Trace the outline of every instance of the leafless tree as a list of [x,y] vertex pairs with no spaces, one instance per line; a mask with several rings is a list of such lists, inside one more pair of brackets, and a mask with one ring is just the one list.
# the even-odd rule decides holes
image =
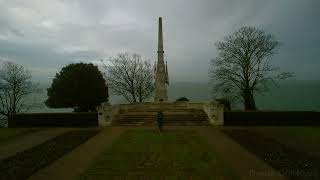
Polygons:
[[236,31],[231,35],[225,37],[224,40],[215,44],[218,50],[218,56],[211,61],[212,66],[211,75],[211,81],[214,82],[214,88],[223,93],[233,93],[232,97],[241,97],[243,101],[246,110],[256,110],[255,95],[259,93],[262,94],[269,90],[270,83],[276,84],[276,80],[285,79],[293,75],[287,72],[283,73],[279,72],[279,68],[270,64],[270,59],[277,51],[280,43],[270,34],[268,34],[258,28],[245,26]]
[[130,103],[137,102],[142,102],[148,99],[152,94],[154,90],[154,78],[153,69],[149,60],[142,60],[141,56],[137,54],[123,53],[117,55],[117,56],[106,61],[102,61],[104,69],[106,70],[105,75],[107,82],[108,86],[111,90],[111,93],[122,96]]
[[16,64],[12,62],[4,61],[0,70],[0,115],[3,119],[7,119],[11,115],[15,114],[22,111],[26,111],[33,107],[34,103],[30,101],[29,95],[35,93],[39,93],[40,91],[37,84],[33,83],[31,80],[31,71],[25,69],[22,65]]

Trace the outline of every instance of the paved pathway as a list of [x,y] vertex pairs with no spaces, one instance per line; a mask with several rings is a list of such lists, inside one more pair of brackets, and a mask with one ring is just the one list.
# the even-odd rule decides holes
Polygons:
[[40,144],[50,139],[70,130],[72,128],[50,128],[52,129],[48,129],[25,134],[18,137],[14,138],[11,140],[1,144],[0,149],[0,160],[5,159],[16,154],[16,153],[21,152],[35,146]]
[[124,128],[112,127],[108,127],[103,129],[100,133],[87,141],[69,153],[43,169],[42,169],[30,177],[29,180],[58,180],[56,179],[63,180],[68,180],[77,179],[81,173],[87,169],[106,148],[110,146],[114,139],[115,139],[126,129]]

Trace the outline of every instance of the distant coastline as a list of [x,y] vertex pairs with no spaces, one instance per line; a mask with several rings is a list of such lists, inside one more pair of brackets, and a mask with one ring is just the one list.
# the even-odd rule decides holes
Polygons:
[[[271,87],[269,92],[264,96],[259,95],[256,98],[257,107],[261,110],[291,110],[314,111],[320,111],[320,80],[287,80],[279,83],[279,87]],[[210,94],[211,90],[207,82],[172,82],[168,88],[168,92],[169,100],[173,101],[181,97],[186,97],[191,100],[198,102],[208,101],[213,98]],[[69,112],[73,110],[70,108],[63,108],[55,109],[47,108],[43,103],[43,108],[39,109],[34,109],[29,112]],[[40,86],[44,90],[42,94],[35,99],[39,102],[44,102],[46,99],[46,90],[49,86],[49,83],[41,83]],[[114,95],[110,95],[110,103],[112,104],[123,103],[127,102],[122,98]],[[233,108],[238,109],[242,109],[241,105],[237,105]]]

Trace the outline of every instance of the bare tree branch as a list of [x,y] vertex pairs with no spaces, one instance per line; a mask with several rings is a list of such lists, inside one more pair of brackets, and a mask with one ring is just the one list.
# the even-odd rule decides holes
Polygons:
[[33,104],[29,104],[32,103],[25,100],[30,95],[36,93],[40,93],[41,89],[37,87],[39,86],[31,81],[31,71],[27,70],[21,65],[16,64],[11,62],[5,61],[2,65],[0,71],[0,114],[7,118],[11,115],[19,112],[24,111],[33,107]]
[[269,90],[270,83],[276,83],[276,80],[281,79],[285,79],[292,76],[294,73],[280,73],[279,68],[271,65],[270,60],[273,54],[275,54],[280,44],[272,35],[266,33],[262,30],[252,27],[245,27],[247,26],[241,28],[231,35],[225,37],[223,41],[215,43],[219,53],[217,57],[211,61],[213,67],[210,73],[211,78],[214,83],[214,89],[220,91],[232,93],[236,93],[240,95],[234,97],[242,97],[246,109],[256,109],[254,98],[255,94],[259,93],[261,94]]
[[142,60],[141,56],[137,54],[122,53],[115,57],[110,59],[106,61],[102,61],[103,63],[103,67],[105,70],[105,76],[107,83],[113,94],[119,95],[124,97],[127,101],[131,103],[136,102],[142,102],[146,100],[151,97],[154,90],[154,80],[153,69],[151,65],[149,60]]

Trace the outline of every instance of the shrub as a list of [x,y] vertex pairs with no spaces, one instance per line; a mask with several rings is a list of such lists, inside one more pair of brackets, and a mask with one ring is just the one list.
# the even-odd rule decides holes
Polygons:
[[190,101],[185,97],[181,97],[176,100],[177,101]]

